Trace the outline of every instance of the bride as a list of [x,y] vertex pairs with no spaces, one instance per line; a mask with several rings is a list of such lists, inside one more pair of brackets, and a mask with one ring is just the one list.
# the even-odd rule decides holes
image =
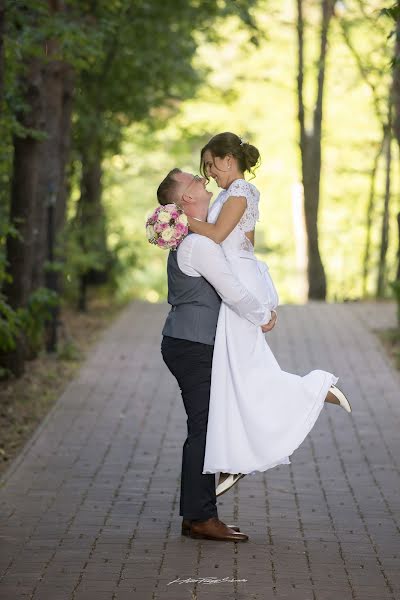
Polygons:
[[[213,359],[209,413],[203,473],[221,473],[216,491],[217,497],[229,489],[246,474],[267,470],[281,464],[290,464],[289,456],[299,447],[313,427],[325,402],[341,405],[348,413],[352,410],[344,394],[335,385],[339,378],[324,370],[313,370],[303,377],[281,370],[260,328],[241,318],[222,302],[218,320]],[[258,218],[259,192],[255,186],[245,180],[244,175],[256,166],[260,157],[257,149],[233,133],[225,132],[214,136],[201,150],[201,171],[208,180],[211,176],[222,190],[210,209],[207,223],[188,216],[191,231],[208,237],[221,245],[234,273],[254,295],[272,310],[276,308],[279,300],[265,264],[257,260],[254,254],[255,225]]]

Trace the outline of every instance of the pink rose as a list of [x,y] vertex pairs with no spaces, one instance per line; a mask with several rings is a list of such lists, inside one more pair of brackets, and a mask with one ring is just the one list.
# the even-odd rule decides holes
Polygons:
[[175,230],[177,234],[179,234],[180,237],[188,233],[188,228],[183,223],[177,222],[175,225]]

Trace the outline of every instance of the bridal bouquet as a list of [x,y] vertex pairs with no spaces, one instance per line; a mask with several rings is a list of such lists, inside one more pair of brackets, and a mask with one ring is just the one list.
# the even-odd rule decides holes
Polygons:
[[174,204],[169,204],[157,207],[150,217],[146,220],[146,235],[149,242],[156,245],[161,248],[172,250],[176,250],[189,231],[187,217],[181,208]]

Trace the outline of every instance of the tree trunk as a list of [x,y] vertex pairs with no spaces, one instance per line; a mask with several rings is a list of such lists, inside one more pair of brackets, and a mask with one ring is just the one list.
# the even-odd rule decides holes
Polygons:
[[[65,66],[63,82],[62,106],[60,126],[60,144],[59,151],[62,176],[60,182],[54,216],[55,242],[55,257],[58,262],[64,262],[65,258],[65,238],[63,234],[65,230],[67,209],[67,201],[70,194],[69,167],[71,144],[72,115],[75,78],[75,73],[71,67]],[[63,293],[63,284],[64,280],[61,271],[56,271],[56,289],[60,295]]]
[[87,310],[87,288],[90,283],[103,283],[106,275],[107,267],[106,263],[108,254],[107,247],[105,214],[102,204],[102,153],[100,147],[95,152],[89,150],[89,144],[87,144],[88,151],[82,154],[81,194],[78,205],[77,215],[80,238],[81,251],[92,257],[93,261],[91,266],[81,273],[80,279],[78,307],[81,311]]
[[[51,39],[46,42],[46,53],[49,60],[43,67],[43,79],[45,106],[45,131],[47,138],[43,143],[41,147],[40,172],[36,197],[35,226],[35,263],[32,274],[32,289],[36,288],[47,283],[45,271],[45,264],[49,257],[49,237],[56,238],[58,232],[64,227],[66,206],[66,187],[65,174],[70,144],[72,108],[73,80],[73,72],[71,67],[64,62],[51,59],[59,50],[59,44],[57,40]],[[51,13],[67,12],[63,1],[54,0],[49,2],[49,8]],[[53,212],[53,218],[52,231],[50,231],[50,217]]]
[[392,123],[391,116],[392,108],[390,99],[389,104],[388,125],[387,123],[385,146],[386,168],[385,187],[384,202],[381,231],[380,250],[378,265],[377,290],[375,295],[379,298],[384,296],[386,284],[386,258],[389,242],[389,208],[391,192],[391,172],[392,154],[391,150],[392,146]]
[[[5,295],[13,308],[25,306],[31,293],[43,285],[55,291],[58,289],[58,275],[52,268],[45,272],[46,262],[54,259],[54,244],[56,232],[56,223],[60,226],[65,220],[65,166],[70,140],[72,84],[72,74],[69,66],[52,58],[58,51],[58,40],[48,39],[45,45],[47,60],[32,59],[27,73],[21,82],[24,93],[24,104],[29,108],[18,118],[23,127],[39,131],[45,136],[40,138],[29,133],[24,137],[16,137],[14,141],[14,160],[12,182],[10,219],[18,231],[19,237],[7,237],[7,252],[8,270],[12,280],[4,286]],[[60,0],[48,0],[49,14],[65,12],[65,3]],[[52,328],[48,339],[56,340],[57,309],[53,309]],[[62,207],[57,211],[57,200],[62,198]],[[53,342],[51,350],[56,349]]]
[[[59,42],[53,38],[46,41],[46,52],[48,60],[43,67],[43,79],[45,106],[45,132],[47,137],[41,146],[40,171],[36,196],[34,220],[35,226],[34,254],[35,258],[32,273],[32,290],[44,286],[60,294],[61,275],[54,267],[54,261],[62,256],[62,247],[56,252],[56,243],[60,232],[65,224],[66,202],[66,167],[70,145],[73,86],[73,70],[67,63],[52,58],[59,52]],[[52,309],[52,316],[47,325],[47,351],[56,351],[57,341],[57,330],[59,311],[56,307]],[[49,1],[50,13],[62,13],[67,12],[63,1]]]
[[35,259],[33,266],[31,286],[33,290],[45,285],[45,263],[48,258],[48,248],[47,248],[49,229],[48,215],[51,205],[55,206],[62,178],[62,168],[59,151],[60,145],[63,80],[63,64],[54,60],[43,67],[43,87],[45,118],[45,131],[47,138],[41,143],[40,154],[38,184],[36,191],[35,206],[35,211],[32,216],[34,224],[34,233],[33,252]]
[[65,226],[67,194],[66,167],[68,161],[70,148],[73,89],[73,71],[67,64],[58,62],[53,62],[46,66],[44,78],[45,112],[46,116],[45,127],[47,138],[42,144],[40,150],[40,171],[35,205],[34,224],[34,247],[35,263],[32,273],[32,290],[46,283],[45,264],[49,257],[48,249],[49,225],[49,213],[52,206],[54,211],[54,220],[52,233],[55,240]]
[[1,112],[1,106],[3,99],[4,93],[3,89],[4,83],[4,36],[5,14],[5,0],[0,0],[0,114]]
[[62,105],[60,124],[60,142],[59,151],[62,176],[60,182],[59,191],[57,199],[55,218],[55,225],[56,235],[59,235],[65,227],[66,217],[67,200],[69,196],[69,183],[66,171],[70,155],[71,141],[72,116],[75,75],[73,69],[65,64],[63,76]]
[[[3,284],[3,291],[10,306],[15,309],[26,305],[31,292],[32,268],[34,261],[34,243],[33,218],[38,181],[41,142],[28,132],[25,137],[14,136],[13,143],[14,149],[10,201],[10,222],[16,230],[18,235],[8,235],[6,242],[6,255],[8,280]],[[40,131],[43,127],[43,91],[41,64],[37,59],[32,59],[28,67],[26,75],[21,82],[24,93],[24,102],[30,109],[16,116],[23,127]],[[15,350],[2,357],[2,363],[13,372],[16,376],[20,376],[24,370],[24,361],[27,357],[25,340],[22,333],[16,340],[16,346]]]
[[321,4],[322,12],[319,58],[318,62],[317,93],[313,113],[312,129],[307,131],[304,98],[304,31],[303,0],[297,0],[298,68],[297,84],[298,94],[298,116],[300,128],[300,143],[302,178],[303,178],[305,219],[308,241],[308,280],[309,286],[308,299],[326,299],[326,278],[319,250],[318,235],[318,214],[320,194],[321,155],[321,136],[323,112],[323,97],[329,24],[333,13],[333,0],[322,0]]
[[375,201],[375,195],[376,177],[380,158],[383,151],[385,140],[383,139],[374,158],[372,169],[371,168],[369,197],[367,209],[366,224],[366,232],[365,247],[363,261],[362,286],[362,292],[364,298],[367,293],[367,289],[368,275],[370,266],[371,238],[371,234]]
[[398,144],[400,150],[400,14],[399,16],[396,25],[395,59],[396,61],[393,71],[393,86],[392,90],[393,104],[393,131]]
[[[10,220],[19,233],[18,237],[9,236],[7,240],[6,251],[8,266],[8,272],[12,279],[4,285],[4,290],[11,306],[15,308],[25,305],[31,292],[32,276],[32,269],[34,262],[34,222],[31,216],[35,214],[35,203],[38,187],[38,180],[42,142],[29,133],[24,137],[14,137],[14,154],[11,193]],[[37,59],[33,59],[29,66],[27,74],[22,83],[25,89],[24,102],[30,109],[24,113],[19,115],[18,119],[22,126],[30,129],[43,130],[44,122],[43,83],[41,64]]]
[[302,172],[304,191],[304,210],[307,235],[308,253],[308,265],[307,269],[308,277],[308,299],[326,299],[326,278],[319,250],[318,235],[318,222],[320,171],[321,166],[320,141],[313,135],[307,142],[303,150],[303,159]]
[[[393,129],[398,145],[400,151],[400,13],[396,23],[395,61],[396,60],[393,72],[393,110],[394,114],[393,119]],[[399,289],[400,287],[400,212],[397,216],[398,230],[397,272],[396,275],[396,283]],[[398,299],[398,326],[400,330],[400,303]]]
[[400,211],[397,215],[397,220],[398,232],[397,230],[398,236],[398,241],[397,260],[397,264],[396,279],[399,283],[400,281]]

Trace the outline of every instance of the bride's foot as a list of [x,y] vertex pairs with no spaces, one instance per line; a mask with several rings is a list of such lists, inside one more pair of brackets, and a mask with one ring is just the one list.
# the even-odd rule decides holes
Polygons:
[[343,392],[333,384],[328,392],[328,393],[325,401],[331,403],[342,406],[348,413],[352,412],[351,406],[348,400]]
[[236,484],[239,480],[245,476],[245,474],[237,473],[239,474],[220,473],[219,481],[216,490],[216,495],[217,497],[221,495],[227,491]]

